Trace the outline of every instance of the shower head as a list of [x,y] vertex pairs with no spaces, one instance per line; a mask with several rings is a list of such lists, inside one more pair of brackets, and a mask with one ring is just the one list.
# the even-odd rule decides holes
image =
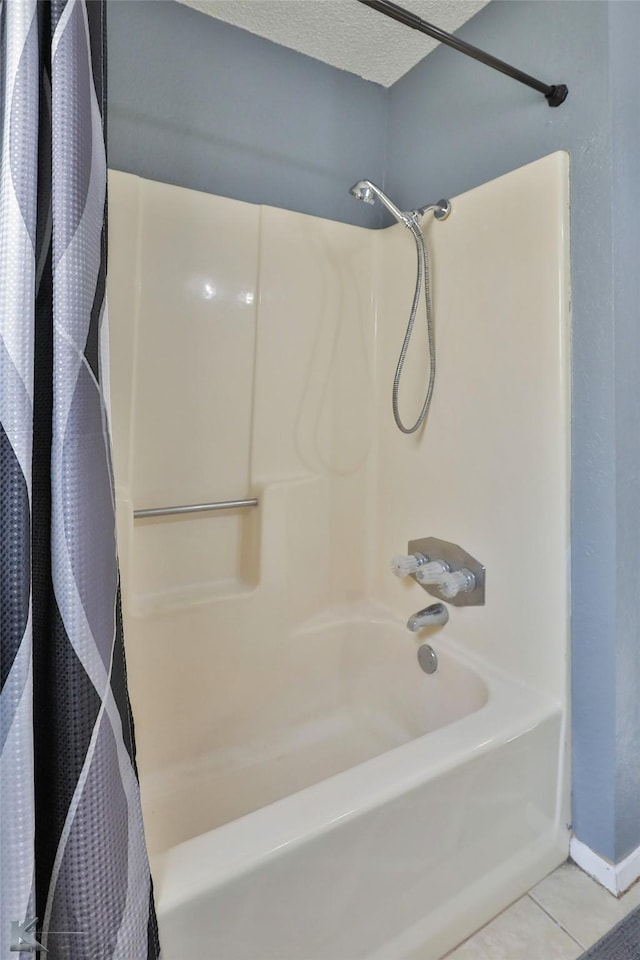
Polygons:
[[377,197],[395,219],[414,231],[420,218],[429,210],[433,210],[435,218],[440,221],[446,219],[451,211],[450,201],[442,199],[435,204],[429,204],[417,209],[405,213],[399,210],[380,188],[368,180],[360,180],[353,185],[349,191],[352,196],[370,205],[374,204]]
[[372,184],[368,181],[362,180],[354,184],[349,191],[352,196],[370,205],[375,204],[375,195]]
[[375,198],[379,199],[389,212],[393,215],[395,219],[409,227],[413,224],[413,214],[406,214],[400,211],[384,193],[384,192],[369,180],[360,180],[351,187],[349,192],[357,199],[371,205],[375,204]]

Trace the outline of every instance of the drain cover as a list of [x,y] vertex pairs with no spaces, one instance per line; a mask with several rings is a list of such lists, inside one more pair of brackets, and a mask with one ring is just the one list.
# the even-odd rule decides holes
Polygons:
[[431,674],[436,671],[438,664],[437,655],[431,646],[427,644],[423,644],[419,648],[417,652],[418,661],[421,668],[426,673]]

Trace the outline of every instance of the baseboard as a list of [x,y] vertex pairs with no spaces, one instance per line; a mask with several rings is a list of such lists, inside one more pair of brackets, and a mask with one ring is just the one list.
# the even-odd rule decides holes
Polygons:
[[634,882],[640,878],[640,848],[639,846],[620,862],[615,864],[597,854],[589,847],[575,837],[571,838],[569,851],[571,859],[582,869],[613,894],[620,897]]

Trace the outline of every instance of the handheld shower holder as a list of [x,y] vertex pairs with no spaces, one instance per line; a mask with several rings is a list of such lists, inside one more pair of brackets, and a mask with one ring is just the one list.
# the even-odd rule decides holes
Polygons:
[[[459,545],[431,537],[410,541],[407,554],[423,558],[417,570],[409,573],[418,584],[430,594],[454,606],[473,606],[485,604],[485,567]],[[420,568],[437,561],[444,565],[450,574],[461,575],[458,579],[463,586],[453,597],[449,594],[448,584],[452,581],[448,578],[438,583],[422,583],[418,576]],[[467,581],[466,590],[462,581]]]
[[401,222],[409,229],[413,231],[422,231],[421,220],[426,213],[432,212],[435,219],[441,222],[447,219],[452,211],[452,207],[450,201],[446,199],[441,199],[435,203],[426,205],[406,213],[401,214]]
[[439,221],[443,221],[447,219],[451,213],[452,207],[450,200],[442,198],[435,203],[426,205],[416,210],[414,214],[418,217],[421,217],[429,211],[433,211],[434,218]]

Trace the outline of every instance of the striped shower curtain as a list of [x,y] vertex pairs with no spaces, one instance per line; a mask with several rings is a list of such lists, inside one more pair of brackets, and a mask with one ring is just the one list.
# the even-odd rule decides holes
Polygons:
[[0,0],[0,956],[1,960],[37,954],[44,945],[51,960],[145,960],[159,956],[151,882],[143,832],[123,650],[105,378],[106,164],[105,154],[104,3],[100,0]]

